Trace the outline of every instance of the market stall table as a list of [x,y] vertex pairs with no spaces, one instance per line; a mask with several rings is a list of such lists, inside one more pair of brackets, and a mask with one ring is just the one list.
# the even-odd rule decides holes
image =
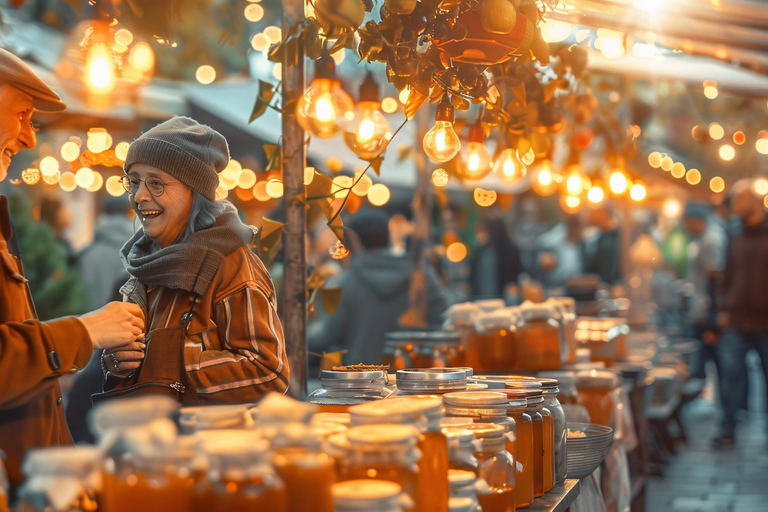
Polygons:
[[534,500],[532,504],[524,510],[530,512],[565,512],[573,503],[580,493],[580,480],[576,479],[568,479],[563,483],[555,485],[552,489],[541,497]]

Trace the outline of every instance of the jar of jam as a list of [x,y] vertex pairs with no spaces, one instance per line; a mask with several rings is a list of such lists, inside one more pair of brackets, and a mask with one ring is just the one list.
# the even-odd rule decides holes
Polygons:
[[503,426],[489,423],[476,423],[466,428],[472,432],[478,442],[475,453],[479,466],[479,476],[487,483],[489,492],[478,492],[477,497],[483,512],[514,512],[516,508],[515,486],[516,476],[515,459],[505,448],[507,440]]
[[364,480],[353,480],[341,482],[334,485],[333,490],[335,512],[402,512],[400,501],[401,487],[396,484],[388,481],[369,479]]
[[[97,510],[97,493],[101,487],[101,450],[96,447],[90,446],[81,448],[69,447],[46,448],[30,451],[25,460],[23,466],[25,481],[19,492],[18,504],[15,510],[19,512],[89,512]],[[6,502],[3,506],[8,510]]]
[[321,388],[311,392],[307,400],[311,404],[317,404],[319,412],[347,413],[350,406],[383,399],[390,394],[390,390],[385,387],[387,383],[387,372],[378,370],[357,372],[353,371],[344,371],[322,370],[320,378]]
[[[418,464],[419,474],[415,493],[416,509],[422,512],[446,512],[449,493],[447,480],[448,462],[448,451],[447,440],[440,427],[440,420],[445,414],[441,398],[434,396],[403,396],[349,408],[353,425],[366,425],[388,423],[412,426],[417,428],[420,433],[417,446],[423,455]],[[454,387],[457,382],[466,387],[465,373],[461,371],[430,372],[426,370],[413,371],[401,370],[397,372],[399,384],[401,372],[407,377],[402,379],[408,390]],[[440,378],[432,380],[413,376],[447,376],[452,378],[445,380]],[[458,375],[460,380],[453,379]]]
[[470,471],[476,473],[478,464],[473,454],[474,449],[473,444],[474,437],[471,431],[461,428],[443,428],[443,432],[447,438],[449,462],[449,471],[454,470]]
[[327,451],[335,457],[341,481],[364,479],[384,480],[398,484],[401,488],[404,495],[403,503],[406,510],[418,510],[415,505],[419,475],[418,463],[422,454],[415,448],[420,434],[414,427],[405,425],[365,425],[351,428],[344,434],[337,434],[329,438]]
[[193,512],[227,512],[233,510],[268,510],[278,512],[287,512],[287,499],[285,485],[275,472],[270,463],[269,450],[269,442],[260,438],[256,432],[243,430],[217,430],[214,435],[201,436],[199,447],[208,462],[207,474],[205,479],[196,483]]
[[446,406],[446,415],[472,418],[475,423],[491,423],[503,426],[507,440],[507,450],[514,458],[516,441],[516,428],[514,419],[509,417],[507,413],[508,405],[508,397],[503,393],[488,391],[478,392],[457,392],[443,395],[443,400]]

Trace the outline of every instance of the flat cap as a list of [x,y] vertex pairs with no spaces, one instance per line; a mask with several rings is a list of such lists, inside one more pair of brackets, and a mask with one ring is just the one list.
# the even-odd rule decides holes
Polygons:
[[66,109],[66,105],[56,93],[36,75],[30,67],[19,58],[5,49],[0,48],[0,85],[5,84],[9,84],[23,92],[30,95],[33,99],[33,105],[35,109],[42,111],[54,112]]

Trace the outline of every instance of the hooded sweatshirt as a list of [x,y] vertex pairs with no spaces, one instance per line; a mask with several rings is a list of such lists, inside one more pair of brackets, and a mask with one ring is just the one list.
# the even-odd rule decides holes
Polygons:
[[[314,352],[348,350],[343,361],[348,364],[362,363],[377,364],[381,363],[385,342],[385,333],[403,329],[399,324],[399,317],[408,309],[413,260],[408,256],[397,256],[386,250],[380,250],[356,254],[349,269],[334,281],[327,283],[326,287],[343,287],[340,304],[333,314],[327,315],[321,306],[317,306],[318,320],[309,327],[308,334],[310,350]],[[434,272],[427,267],[426,276],[429,301],[428,316],[429,324],[436,327],[440,325],[446,302]]]

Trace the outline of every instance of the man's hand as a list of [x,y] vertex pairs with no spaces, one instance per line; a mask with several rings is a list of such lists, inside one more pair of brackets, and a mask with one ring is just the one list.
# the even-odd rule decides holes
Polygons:
[[111,302],[100,309],[79,317],[85,326],[88,332],[94,347],[98,349],[108,349],[125,346],[134,342],[143,335],[145,323],[141,309],[137,304],[117,302]]
[[109,370],[124,371],[138,369],[145,355],[144,350],[146,346],[144,342],[144,335],[142,334],[136,341],[128,345],[110,348],[105,350],[103,356],[105,364]]

